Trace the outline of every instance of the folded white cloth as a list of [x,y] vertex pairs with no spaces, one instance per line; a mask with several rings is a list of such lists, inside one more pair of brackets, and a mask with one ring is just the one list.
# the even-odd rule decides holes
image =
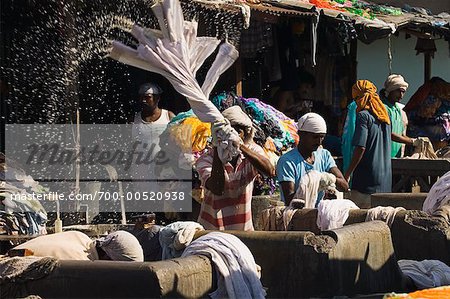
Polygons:
[[342,227],[348,218],[350,209],[360,209],[355,203],[350,200],[346,199],[335,199],[333,200],[321,200],[318,206],[318,212],[317,225],[322,231],[329,230]]
[[305,200],[305,204],[304,208],[315,208],[316,202],[318,199],[318,195],[321,179],[322,181],[322,173],[315,170],[312,170],[305,175],[301,177],[298,187],[294,196],[294,200],[295,199]]
[[191,243],[184,251],[182,257],[193,255],[204,255],[210,257],[215,265],[219,275],[217,286],[217,290],[210,294],[210,297],[214,299],[219,298],[264,298],[266,294],[259,279],[257,271],[257,267],[252,254],[246,245],[235,236],[230,234],[218,232],[212,232],[199,238]]
[[400,268],[404,275],[410,277],[418,289],[424,289],[437,287],[442,286],[450,285],[450,267],[444,263],[438,260],[425,260],[421,261],[407,260],[399,260],[398,263]]
[[396,207],[396,208],[389,206],[385,207],[380,206],[369,209],[366,216],[366,222],[369,221],[380,220],[386,222],[386,223],[390,228],[395,218],[396,213],[399,211],[405,210],[405,208],[401,207]]

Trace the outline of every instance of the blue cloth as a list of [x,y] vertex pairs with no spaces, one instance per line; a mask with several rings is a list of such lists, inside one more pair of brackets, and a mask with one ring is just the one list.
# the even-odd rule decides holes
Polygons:
[[[315,170],[321,172],[329,172],[332,167],[336,167],[336,163],[328,150],[320,148],[312,154],[314,154],[315,160],[313,165],[307,163],[296,147],[279,158],[277,165],[277,178],[279,183],[284,182],[293,182],[297,191],[301,177],[310,171]],[[319,192],[318,197],[317,205],[324,194],[323,192]],[[281,189],[281,199],[285,202],[283,191]]]
[[356,102],[352,101],[347,108],[347,114],[343,130],[342,143],[343,168],[344,174],[350,165],[351,160],[353,153],[354,147],[352,146],[352,142],[355,130],[356,118],[356,109],[357,107]]
[[361,160],[353,173],[352,184],[352,189],[356,190],[362,193],[367,194],[386,192],[391,192],[392,180],[391,155],[391,126],[380,122],[367,110],[363,110],[356,114],[356,125],[352,145],[355,146],[364,147],[365,151]]

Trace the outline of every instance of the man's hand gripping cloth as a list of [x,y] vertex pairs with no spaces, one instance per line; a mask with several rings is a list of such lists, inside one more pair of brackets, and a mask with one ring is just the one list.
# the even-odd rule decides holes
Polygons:
[[357,112],[364,110],[368,110],[373,115],[381,122],[391,124],[388,113],[384,105],[376,91],[377,90],[374,84],[367,80],[359,80],[352,86],[352,96],[355,101],[357,105]]
[[217,290],[210,294],[212,299],[221,298],[264,298],[266,294],[259,279],[257,271],[257,267],[252,254],[246,245],[235,236],[230,234],[218,232],[212,232],[201,237],[192,242],[184,251],[182,257],[194,255],[203,255],[211,258],[216,267],[218,274]]
[[[197,22],[184,20],[180,3],[176,0],[158,0],[151,8],[157,18],[161,30],[147,29],[134,25],[130,33],[140,42],[136,50],[117,41],[113,41],[109,57],[129,65],[160,74],[169,80],[177,92],[186,97],[192,109],[201,121],[213,123],[225,119],[220,112],[209,99],[209,95],[222,73],[226,71],[235,61],[238,57],[238,52],[235,47],[227,42],[222,43],[215,59],[209,70],[201,88],[195,77],[198,70],[209,56],[214,52],[221,41],[214,37],[197,37]],[[229,158],[225,155],[234,150],[230,150],[220,155],[223,162]],[[233,142],[229,142],[226,148],[236,146]]]
[[426,198],[423,204],[422,210],[428,214],[433,215],[440,209],[444,206],[448,206],[450,203],[450,171],[444,175],[433,185]]
[[213,124],[211,129],[212,133],[212,144],[217,147],[218,154],[220,159],[222,163],[226,163],[230,161],[235,157],[241,153],[240,149],[235,145],[243,143],[237,132],[231,126],[227,118]]
[[360,209],[351,200],[343,199],[336,199],[332,200],[323,200],[319,202],[318,208],[318,212],[317,225],[322,231],[329,230],[342,227],[348,218],[350,209]]
[[[304,200],[305,204],[304,208],[315,208],[318,197],[318,193],[321,191],[336,192],[336,178],[333,174],[329,173],[314,170],[310,171],[300,179],[299,185],[294,196],[294,198],[290,203],[300,200]],[[321,200],[322,198],[318,199]]]

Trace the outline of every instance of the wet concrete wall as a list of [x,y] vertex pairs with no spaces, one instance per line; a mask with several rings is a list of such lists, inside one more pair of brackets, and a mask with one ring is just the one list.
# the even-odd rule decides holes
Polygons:
[[428,193],[377,193],[371,195],[371,206],[373,207],[380,206],[384,206],[403,207],[408,210],[422,210],[423,203],[425,200]]
[[38,295],[44,298],[157,298],[161,297],[182,298],[195,298],[204,297],[214,289],[212,267],[210,260],[206,257],[192,256],[190,257],[157,262],[147,262],[143,263],[135,262],[100,261],[60,261],[56,269],[46,277],[38,280],[21,283],[1,285],[0,290],[0,298],[12,298],[25,297],[29,295]]
[[[450,265],[450,229],[449,225],[443,218],[435,217],[431,217],[420,211],[401,211],[396,214],[394,221],[390,230],[394,249],[398,259],[411,259],[415,260],[432,259],[438,259]],[[289,230],[302,231],[310,231],[318,234],[320,231],[316,224],[317,218],[317,209],[304,209],[299,210],[295,213],[289,226]],[[345,225],[365,222],[367,210],[362,209],[360,210],[351,210]]]
[[[336,230],[328,232],[324,235],[318,236],[310,232],[283,232],[279,231],[269,232],[248,232],[228,231],[241,239],[249,248],[253,254],[256,262],[262,269],[262,276],[261,280],[264,286],[268,288],[268,297],[288,298],[327,297],[338,295],[366,294],[399,289],[400,274],[393,249],[389,229],[384,223],[377,221],[373,222],[352,225]],[[198,236],[208,232],[201,232]]]

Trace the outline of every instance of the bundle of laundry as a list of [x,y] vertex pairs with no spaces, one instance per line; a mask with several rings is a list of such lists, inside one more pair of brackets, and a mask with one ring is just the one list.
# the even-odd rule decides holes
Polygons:
[[35,181],[31,176],[27,175],[18,165],[18,163],[10,159],[5,164],[5,159],[1,159],[3,161],[0,165],[2,181],[0,181],[0,207],[4,211],[0,211],[0,228],[3,228],[3,232],[11,235],[18,234],[46,234],[47,213],[40,202],[32,195],[38,193],[46,193],[48,190]]
[[415,146],[414,147],[414,151],[412,155],[405,158],[422,159],[436,159],[438,158],[435,152],[432,144],[428,137],[418,137],[414,142]]
[[315,208],[320,202],[324,197],[325,192],[333,193],[334,195],[337,191],[336,186],[336,178],[333,174],[325,172],[321,172],[314,170],[310,171],[300,179],[299,185],[294,196],[294,198],[291,202],[291,206],[297,203],[302,203],[304,208]]
[[339,228],[343,226],[349,215],[349,211],[352,209],[359,209],[359,207],[354,203],[350,200],[346,199],[337,199],[333,200],[321,200],[318,206],[318,210],[317,225],[319,229],[323,231],[328,230]]
[[45,224],[48,218],[42,218],[39,214],[32,212],[16,212],[8,213],[4,211],[0,211],[0,234],[15,235],[30,235],[45,234],[47,233]]
[[372,208],[367,211],[366,220],[364,221],[370,221],[379,220],[383,221],[390,227],[391,227],[394,221],[397,212],[405,210],[405,208],[401,207],[394,207],[396,208],[389,206],[385,207],[381,206],[377,206],[377,207]]
[[[240,106],[252,120],[255,131],[254,139],[257,144],[270,151],[275,152],[279,155],[284,151],[288,150],[293,147],[298,143],[297,125],[295,121],[289,118],[273,107],[255,98],[248,98],[238,97],[231,93],[221,93],[213,98],[212,101],[217,108],[222,111],[232,106]],[[268,144],[266,144],[268,137],[270,140]]]
[[[435,215],[438,211],[443,209],[443,208],[447,207],[446,212],[450,204],[450,172],[445,173],[439,180],[434,183],[427,196],[423,204],[422,210],[430,215]],[[450,219],[450,215],[449,214],[447,218]]]
[[179,257],[182,255],[184,249],[191,243],[196,232],[204,230],[203,226],[196,222],[188,221],[178,221],[161,228],[159,232],[159,241],[162,248],[162,260],[169,259]]
[[399,260],[398,263],[401,270],[403,274],[410,278],[418,290],[419,289],[424,289],[437,287],[450,285],[450,267],[444,263],[438,260],[425,260],[421,261],[407,260]]
[[193,241],[183,252],[182,257],[194,255],[203,255],[209,257],[214,264],[218,275],[217,289],[209,295],[212,299],[219,298],[264,298],[266,294],[262,286],[255,261],[252,254],[246,245],[238,238],[230,234],[219,232],[211,232]]

